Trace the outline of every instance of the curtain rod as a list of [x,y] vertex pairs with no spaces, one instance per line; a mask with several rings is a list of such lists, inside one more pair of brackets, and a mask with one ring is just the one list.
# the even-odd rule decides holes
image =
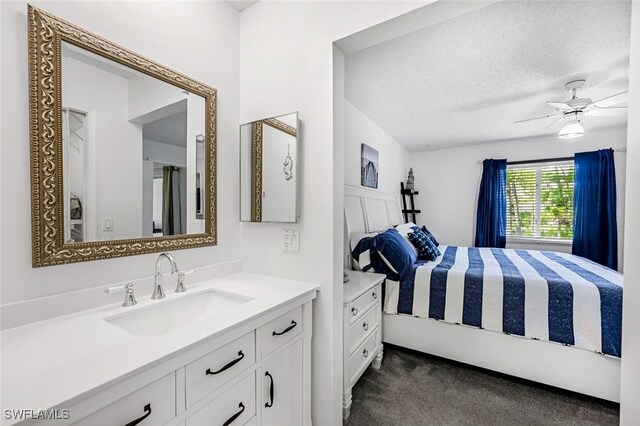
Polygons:
[[[569,157],[549,158],[529,160],[513,161],[507,161],[507,165],[511,165],[532,164],[550,162],[573,161],[575,157],[571,156]],[[624,147],[620,148],[614,150],[614,152],[626,153],[628,148]],[[479,160],[479,164],[483,164],[483,160]]]

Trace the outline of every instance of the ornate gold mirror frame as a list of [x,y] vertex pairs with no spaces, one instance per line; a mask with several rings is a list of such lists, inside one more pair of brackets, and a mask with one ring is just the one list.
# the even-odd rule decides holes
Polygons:
[[[32,220],[32,267],[38,267],[77,262],[213,245],[217,244],[216,194],[216,90],[206,85],[161,65],[30,5],[28,11],[30,133]],[[203,97],[206,105],[205,163],[207,196],[205,200],[205,233],[195,234],[75,243],[64,243],[64,216],[62,116],[61,83],[61,41],[67,42]]]
[[252,192],[251,199],[251,222],[262,222],[262,164],[263,142],[263,125],[267,125],[272,127],[297,138],[297,132],[296,128],[285,123],[275,118],[269,118],[267,119],[259,120],[251,123],[251,137],[252,145],[251,149],[252,155],[251,160],[252,164],[251,183]]

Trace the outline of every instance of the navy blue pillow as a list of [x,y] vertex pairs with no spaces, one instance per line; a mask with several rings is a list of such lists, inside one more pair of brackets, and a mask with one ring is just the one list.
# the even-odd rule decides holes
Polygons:
[[408,234],[408,237],[413,245],[415,246],[418,251],[420,259],[424,259],[430,261],[435,260],[441,253],[427,234],[420,229],[416,227],[413,232]]
[[407,241],[394,229],[388,229],[388,230],[372,238],[370,250],[377,253],[371,256],[371,261],[376,272],[385,273],[390,280],[399,281],[404,278],[406,274],[410,272],[417,259],[416,254]]
[[439,244],[438,242],[431,232],[424,226],[421,229],[421,231],[425,233],[427,236],[433,243],[436,247],[440,245]]

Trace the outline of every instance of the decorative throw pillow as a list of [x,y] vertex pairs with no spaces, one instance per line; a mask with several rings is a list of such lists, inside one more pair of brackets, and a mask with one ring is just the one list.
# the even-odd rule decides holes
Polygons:
[[431,232],[424,226],[421,229],[434,244],[436,247],[440,245],[439,244],[438,242]]
[[408,246],[413,250],[416,257],[417,258],[419,254],[417,250],[410,241],[408,237],[409,233],[413,232],[416,225],[410,222],[409,223],[400,225],[397,225],[395,228],[398,232],[405,240],[406,241]]
[[413,245],[417,248],[420,258],[428,261],[432,261],[436,259],[441,254],[437,247],[429,237],[421,229],[417,228],[412,232],[408,236]]
[[376,272],[385,273],[389,279],[400,282],[411,269],[417,258],[411,246],[400,234],[396,229],[392,228],[384,232],[375,236],[371,242],[371,261]]

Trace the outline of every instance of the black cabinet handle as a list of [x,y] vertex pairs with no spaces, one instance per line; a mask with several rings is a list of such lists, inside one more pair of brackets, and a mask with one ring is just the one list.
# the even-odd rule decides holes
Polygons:
[[282,335],[290,331],[297,326],[297,324],[293,319],[291,322],[291,325],[281,332],[277,332],[273,331],[273,336],[277,336]]
[[245,356],[242,351],[238,351],[238,358],[235,359],[229,362],[218,370],[216,371],[212,371],[209,369],[206,370],[206,375],[213,375],[218,374],[230,368],[242,360]]
[[365,358],[368,357],[369,353],[367,349],[365,348],[363,351],[363,355]]
[[369,325],[365,322],[364,321],[363,326],[364,331],[368,331],[369,327]]
[[268,408],[273,406],[274,396],[274,384],[273,377],[269,374],[268,370],[266,373],[265,371],[265,377],[269,377],[270,379],[270,402],[265,403],[265,407],[267,407]]
[[133,426],[137,425],[147,418],[151,413],[152,412],[151,408],[151,404],[146,404],[144,407],[144,411],[147,413],[142,416],[126,424],[125,426]]
[[373,291],[372,296],[374,300],[377,299],[377,294],[378,293],[374,292]]
[[223,425],[224,426],[228,426],[232,423],[245,411],[245,407],[243,403],[241,402],[240,401],[239,406],[240,410],[237,412],[226,421]]
[[356,316],[358,313],[358,309],[354,307],[351,310],[353,316]]

